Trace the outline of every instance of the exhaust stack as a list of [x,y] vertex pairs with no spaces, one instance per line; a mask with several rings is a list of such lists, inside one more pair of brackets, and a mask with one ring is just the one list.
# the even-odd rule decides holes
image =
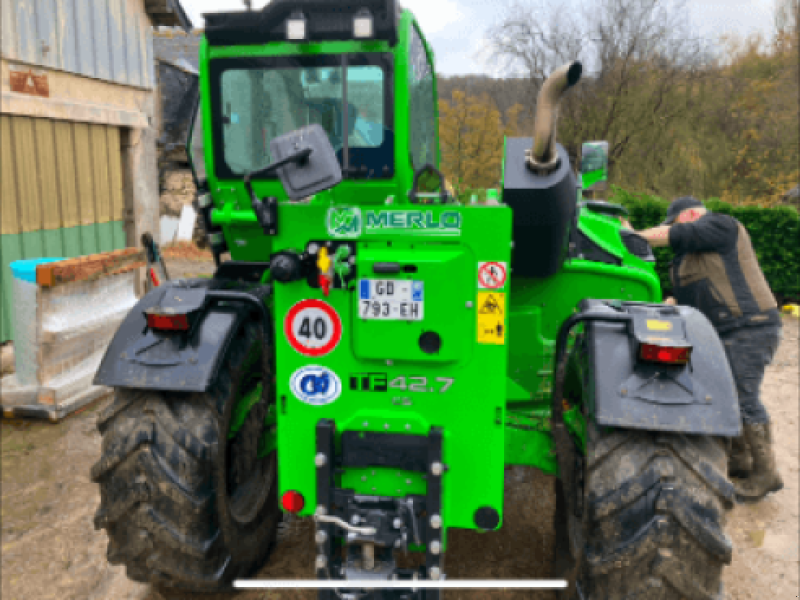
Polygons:
[[537,175],[546,175],[554,171],[558,165],[558,154],[556,148],[556,124],[560,100],[564,93],[579,81],[582,71],[582,64],[578,61],[574,61],[555,70],[545,81],[538,95],[534,131],[534,139],[531,148],[526,151],[526,166]]

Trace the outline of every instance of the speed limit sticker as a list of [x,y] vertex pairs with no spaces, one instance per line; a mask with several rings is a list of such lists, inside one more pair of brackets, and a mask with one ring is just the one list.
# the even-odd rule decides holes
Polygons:
[[330,305],[320,300],[303,300],[294,305],[285,318],[284,328],[286,337],[292,347],[302,355],[315,357],[330,353],[338,344],[342,334],[342,325],[340,317]]

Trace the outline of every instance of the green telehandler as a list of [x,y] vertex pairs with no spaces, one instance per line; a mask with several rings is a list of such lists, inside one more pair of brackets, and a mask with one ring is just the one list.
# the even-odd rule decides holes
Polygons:
[[[413,589],[414,580],[444,580],[449,529],[497,530],[503,523],[504,467],[529,465],[557,477],[555,575],[568,581],[563,597],[590,599],[721,599],[721,574],[733,551],[723,525],[734,496],[727,472],[727,439],[740,432],[738,405],[723,347],[705,316],[688,307],[663,305],[649,244],[620,225],[621,206],[583,199],[566,152],[555,140],[558,101],[582,75],[577,61],[554,71],[540,90],[533,138],[506,138],[502,183],[485,205],[457,203],[439,171],[438,120],[433,54],[411,13],[390,0],[275,0],[262,10],[209,14],[200,48],[200,99],[188,147],[198,188],[198,204],[217,267],[214,278],[169,281],[145,294],[118,329],[94,380],[116,390],[98,418],[103,454],[90,473],[102,495],[94,526],[108,531],[108,559],[137,581],[198,592],[222,590],[255,573],[275,551],[276,527],[286,513],[315,520],[316,576],[342,584],[319,592],[319,599],[439,599],[442,589]],[[408,590],[348,587],[348,581],[409,580]],[[419,569],[398,568],[397,553],[421,553]]]

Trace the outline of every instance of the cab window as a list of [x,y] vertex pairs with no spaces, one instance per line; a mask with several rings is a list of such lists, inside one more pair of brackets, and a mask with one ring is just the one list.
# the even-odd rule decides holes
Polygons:
[[436,145],[436,115],[435,108],[433,70],[427,56],[423,42],[416,28],[412,26],[410,45],[410,114],[414,116],[410,121],[410,148],[413,167],[416,170],[428,163],[436,165],[435,149]]

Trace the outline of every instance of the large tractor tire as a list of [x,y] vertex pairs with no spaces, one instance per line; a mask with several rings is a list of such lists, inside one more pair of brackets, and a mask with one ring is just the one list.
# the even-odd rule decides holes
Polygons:
[[[265,356],[260,324],[249,320],[234,337],[213,386],[205,393],[167,393],[117,388],[113,402],[98,416],[98,428],[103,436],[101,460],[92,467],[91,478],[100,485],[101,503],[95,517],[95,527],[107,529],[109,563],[126,565],[128,578],[160,587],[205,592],[229,589],[234,579],[250,575],[265,562],[274,544],[281,515],[277,499],[277,465],[275,451],[260,459],[257,454],[260,441],[267,432],[265,419],[274,402],[274,381],[270,351]],[[229,439],[234,404],[263,379],[261,398],[252,408],[236,435]]]
[[[727,510],[734,506],[734,490],[727,477],[727,453],[723,438],[601,427],[587,419],[587,456],[576,455],[576,469],[571,481],[559,481],[557,486],[556,547],[556,569],[559,576],[572,576],[576,584],[562,594],[562,598],[588,600],[723,600],[722,571],[732,558],[732,544],[724,530]],[[565,395],[571,403],[586,386],[573,378],[565,387]]]

